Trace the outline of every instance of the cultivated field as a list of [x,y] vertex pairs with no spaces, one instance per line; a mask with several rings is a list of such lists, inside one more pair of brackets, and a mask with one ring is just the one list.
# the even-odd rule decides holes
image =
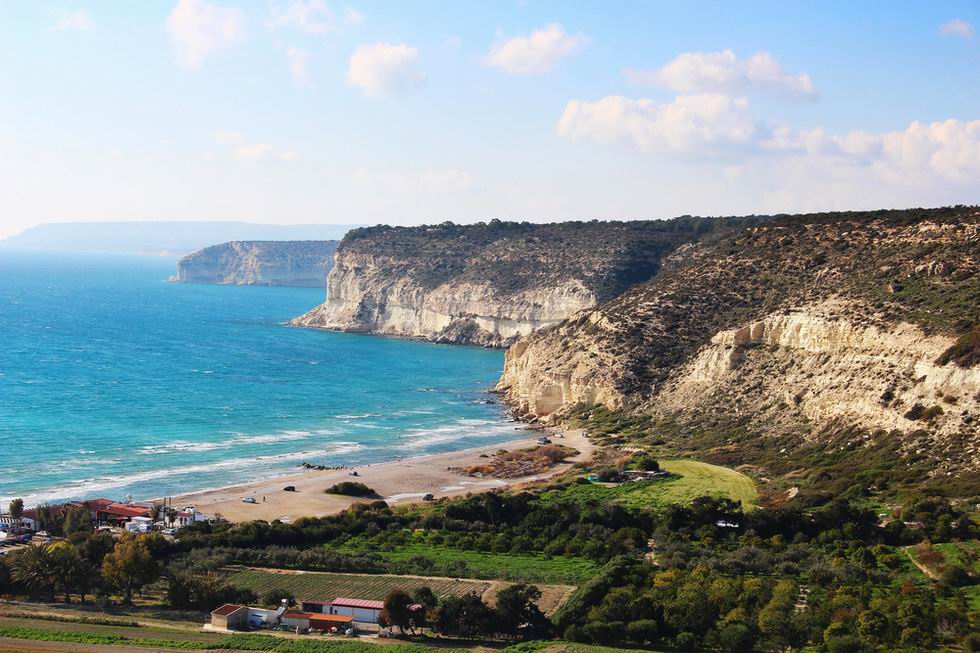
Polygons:
[[[234,566],[230,570],[229,583],[235,586],[251,589],[261,596],[270,589],[283,589],[292,592],[298,601],[306,600],[327,601],[339,597],[348,597],[382,601],[391,590],[400,589],[410,592],[422,586],[429,586],[437,596],[460,596],[475,592],[491,604],[497,591],[509,584],[504,582],[434,577],[383,575],[370,575],[260,569]],[[564,585],[537,585],[543,593],[538,606],[547,614],[552,613],[574,588]]]

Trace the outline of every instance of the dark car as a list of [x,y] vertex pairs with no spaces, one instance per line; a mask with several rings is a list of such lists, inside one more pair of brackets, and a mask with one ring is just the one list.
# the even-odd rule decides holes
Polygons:
[[283,491],[290,492],[296,492],[296,487],[292,485],[288,485],[283,488]]
[[433,494],[429,493],[426,493],[422,498],[423,501],[434,501],[435,498]]

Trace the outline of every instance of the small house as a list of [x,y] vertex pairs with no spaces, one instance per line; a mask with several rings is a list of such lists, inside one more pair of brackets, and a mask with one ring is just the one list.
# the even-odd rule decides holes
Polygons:
[[233,604],[225,604],[211,612],[211,624],[213,628],[227,630],[248,630],[249,609],[245,606]]
[[338,597],[329,604],[328,614],[335,615],[350,616],[354,622],[377,624],[381,613],[384,607],[383,601],[347,598],[345,597]]

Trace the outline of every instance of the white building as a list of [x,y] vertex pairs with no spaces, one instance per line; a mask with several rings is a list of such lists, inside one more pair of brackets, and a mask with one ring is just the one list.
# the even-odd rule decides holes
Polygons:
[[125,524],[126,531],[132,533],[148,533],[152,531],[153,527],[153,520],[149,517],[134,517]]

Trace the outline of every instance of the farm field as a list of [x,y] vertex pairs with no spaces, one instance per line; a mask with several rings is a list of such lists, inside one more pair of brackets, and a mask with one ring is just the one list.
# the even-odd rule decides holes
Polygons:
[[[475,592],[490,602],[499,588],[508,585],[502,582],[434,577],[382,575],[365,575],[324,572],[305,572],[233,567],[228,580],[231,585],[250,589],[261,595],[271,589],[278,588],[292,592],[298,600],[331,600],[340,596],[376,600],[383,600],[392,589],[402,589],[410,592],[421,586],[429,586],[437,596],[460,596]],[[551,614],[574,588],[564,585],[538,585],[543,594],[538,606],[547,614]]]
[[655,509],[663,508],[672,503],[686,504],[700,496],[726,497],[740,502],[746,510],[753,508],[757,499],[757,491],[751,478],[732,469],[693,460],[660,460],[661,469],[677,474],[681,478],[666,479],[624,484],[616,486],[597,484],[579,484],[568,486],[560,490],[543,494],[543,500],[560,496],[584,503],[592,501],[613,499],[626,507]]
[[975,574],[980,574],[980,541],[974,540],[969,541],[937,544],[932,546],[943,555],[947,564],[959,565]]
[[[599,566],[589,559],[577,557],[563,556],[546,557],[539,554],[498,553],[458,549],[450,546],[422,541],[396,545],[382,544],[376,547],[369,541],[353,540],[340,549],[346,552],[364,551],[366,547],[392,562],[405,561],[420,555],[432,561],[434,573],[453,573],[480,578],[497,579],[517,582],[578,584],[598,573]],[[452,572],[439,571],[452,566]]]
[[474,592],[481,595],[489,589],[492,582],[488,581],[385,575],[349,574],[325,572],[277,570],[242,567],[232,567],[228,581],[232,585],[253,590],[260,595],[273,588],[279,588],[291,591],[298,600],[310,600],[325,601],[340,597],[349,597],[373,600],[383,600],[392,589],[402,589],[410,592],[422,586],[429,586],[437,596],[462,596]]

